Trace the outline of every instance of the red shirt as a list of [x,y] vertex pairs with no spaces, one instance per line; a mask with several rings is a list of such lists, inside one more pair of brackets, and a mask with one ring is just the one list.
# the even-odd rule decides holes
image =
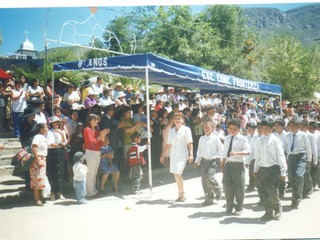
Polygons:
[[96,151],[100,151],[103,144],[102,142],[97,140],[98,135],[99,137],[99,132],[98,130],[94,130],[88,127],[86,127],[83,132],[85,147],[86,149]]

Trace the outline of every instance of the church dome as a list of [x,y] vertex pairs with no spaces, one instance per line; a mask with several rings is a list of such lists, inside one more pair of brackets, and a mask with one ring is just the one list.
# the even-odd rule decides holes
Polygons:
[[28,50],[35,51],[34,46],[34,44],[29,41],[27,37],[25,41],[25,42],[21,44],[20,49],[21,50]]

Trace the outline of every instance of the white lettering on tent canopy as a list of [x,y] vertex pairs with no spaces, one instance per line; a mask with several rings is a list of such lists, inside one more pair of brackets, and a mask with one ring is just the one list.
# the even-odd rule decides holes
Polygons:
[[97,68],[103,67],[107,67],[107,63],[108,59],[107,57],[103,58],[97,58],[86,60],[80,60],[78,63],[78,67],[81,68],[85,67],[86,68],[94,68],[99,67]]
[[242,79],[234,77],[234,80],[235,86],[239,87],[244,88],[255,90],[259,90],[259,84],[256,82],[249,81]]
[[213,82],[217,82],[223,84],[231,86],[234,86],[242,88],[246,88],[252,90],[259,90],[259,83],[255,82],[249,81],[242,79],[226,75],[206,70],[201,70],[202,76],[203,79],[208,80]]

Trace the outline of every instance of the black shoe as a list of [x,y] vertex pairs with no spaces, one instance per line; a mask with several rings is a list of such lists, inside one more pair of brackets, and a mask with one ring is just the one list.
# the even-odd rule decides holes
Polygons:
[[236,210],[234,213],[235,216],[241,216],[243,211],[242,209],[240,210]]
[[251,192],[255,190],[255,188],[256,187],[252,186],[249,185],[246,189],[247,192]]
[[260,219],[260,221],[265,222],[273,220],[273,218],[272,214],[268,213],[265,213]]
[[282,207],[280,207],[280,208],[275,210],[274,217],[275,220],[279,220],[281,218],[282,214]]
[[204,206],[202,207],[213,205],[213,201],[211,200],[206,200],[200,204],[202,205],[200,206]]
[[299,205],[298,203],[293,202],[292,201],[291,208],[296,209],[298,209]]
[[218,194],[216,194],[215,198],[217,201],[221,200],[222,196],[222,194],[220,193]]
[[231,215],[233,210],[233,207],[227,207],[226,212],[227,215]]

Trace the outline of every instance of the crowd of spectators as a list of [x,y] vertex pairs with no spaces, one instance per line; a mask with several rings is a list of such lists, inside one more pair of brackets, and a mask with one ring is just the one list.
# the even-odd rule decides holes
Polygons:
[[[47,174],[53,188],[52,199],[63,198],[63,180],[73,181],[72,169],[74,162],[71,156],[80,151],[86,153],[86,159],[95,158],[97,162],[88,164],[90,176],[89,183],[90,196],[95,195],[96,175],[99,171],[98,169],[100,157],[100,150],[107,134],[114,155],[114,159],[121,173],[128,176],[129,170],[127,164],[127,153],[132,141],[130,137],[134,132],[139,132],[142,138],[141,145],[147,144],[148,134],[146,109],[150,107],[150,125],[152,169],[164,167],[160,162],[160,157],[168,137],[169,130],[173,125],[173,117],[175,113],[181,112],[184,116],[184,124],[191,129],[194,156],[196,156],[200,137],[204,135],[203,128],[203,123],[209,120],[214,123],[214,132],[222,142],[227,134],[227,123],[229,119],[238,118],[241,123],[240,132],[246,134],[248,124],[256,127],[261,120],[274,121],[282,119],[285,127],[291,119],[308,122],[319,122],[320,103],[305,101],[293,103],[286,101],[280,102],[279,96],[258,96],[252,97],[241,95],[209,93],[201,94],[195,91],[171,86],[159,87],[149,95],[150,102],[146,102],[146,90],[144,86],[124,85],[120,82],[114,83],[106,83],[102,78],[98,77],[93,81],[83,81],[80,86],[72,84],[65,77],[55,80],[55,87],[53,91],[51,79],[45,86],[40,86],[38,80],[26,81],[25,77],[4,80],[0,86],[0,131],[12,131],[15,137],[20,138],[23,147],[30,146],[35,135],[40,132],[35,128],[38,123],[46,124],[49,128],[46,138],[50,141],[47,160]],[[28,172],[26,172],[26,188],[30,187]],[[58,156],[59,161],[52,161]]]

